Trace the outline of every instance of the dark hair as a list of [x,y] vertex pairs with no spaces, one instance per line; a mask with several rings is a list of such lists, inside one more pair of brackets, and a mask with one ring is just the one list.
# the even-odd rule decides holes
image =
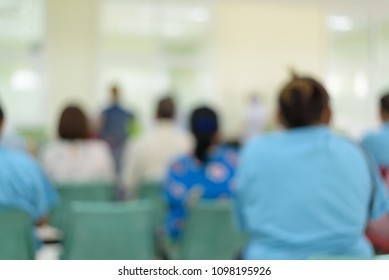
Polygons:
[[60,138],[62,139],[71,140],[84,139],[88,138],[89,134],[88,121],[85,115],[79,107],[75,106],[69,106],[64,109],[61,115],[59,123],[58,132]]
[[308,77],[298,77],[294,76],[292,80],[287,83],[281,91],[279,98],[279,110],[285,124],[289,128],[308,126],[319,122],[325,109],[329,107],[329,96],[326,90],[319,82],[312,78]]
[[4,113],[0,104],[0,122],[2,122],[3,121],[5,116],[4,117]]
[[212,139],[218,131],[218,118],[216,113],[211,109],[207,107],[201,107],[196,109],[192,112],[190,120],[191,130],[194,136],[196,141],[195,154],[196,158],[202,163],[205,163],[207,159],[207,155],[208,151],[212,144]]
[[380,102],[380,106],[382,111],[388,113],[389,113],[389,93],[387,93],[381,97]]
[[165,97],[161,99],[160,99],[157,105],[157,118],[162,119],[173,119],[175,115],[175,106],[173,98],[169,97]]

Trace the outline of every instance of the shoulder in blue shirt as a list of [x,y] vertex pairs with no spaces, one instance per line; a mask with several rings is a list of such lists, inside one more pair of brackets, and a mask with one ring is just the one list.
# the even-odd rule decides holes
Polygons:
[[[237,176],[238,183],[236,199],[237,215],[241,228],[252,237],[244,256],[249,259],[304,259],[315,256],[331,255],[370,256],[372,252],[370,245],[364,237],[363,232],[368,219],[377,217],[389,210],[388,198],[382,182],[375,172],[371,172],[365,156],[359,147],[349,141],[330,132],[326,126],[316,126],[289,130],[264,136],[251,141],[245,146],[241,155]],[[369,214],[369,203],[373,194],[373,185],[377,185],[377,189],[374,193],[374,207]]]

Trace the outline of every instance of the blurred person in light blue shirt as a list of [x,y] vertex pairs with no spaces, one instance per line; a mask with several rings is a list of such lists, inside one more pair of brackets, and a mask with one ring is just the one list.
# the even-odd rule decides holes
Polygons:
[[[386,184],[387,188],[389,188],[389,92],[380,98],[380,114],[382,125],[380,129],[374,132],[369,133],[363,138],[362,145],[375,161],[379,167]],[[380,219],[371,223],[369,228],[368,235],[377,250],[383,253],[389,253],[389,214]]]
[[167,177],[164,186],[165,197],[168,205],[168,210],[166,222],[166,228],[172,240],[176,240],[180,238],[186,220],[188,207],[192,206],[199,200],[212,200],[227,199],[231,198],[237,160],[237,155],[235,151],[229,148],[219,145],[218,128],[219,125],[216,113],[212,109],[205,107],[200,107],[193,111],[190,122],[191,130],[195,140],[195,146],[193,154],[184,155],[175,160],[168,169]]
[[313,79],[295,77],[282,90],[279,99],[279,120],[286,130],[259,137],[252,140],[243,148],[238,166],[236,204],[238,221],[242,230],[249,234],[250,239],[243,253],[244,259],[304,259],[329,256],[370,257],[374,254],[372,247],[364,234],[368,221],[377,219],[389,211],[389,200],[383,183],[378,173],[360,147],[350,141],[331,132],[328,126],[331,119],[329,96],[323,86]]
[[[50,210],[57,201],[57,195],[50,181],[36,161],[27,153],[17,149],[11,149],[0,145],[0,209],[16,209],[26,211],[30,216],[35,225],[39,226],[45,224],[47,216]],[[0,136],[4,123],[4,114],[0,107]]]
[[363,147],[367,150],[376,161],[379,166],[389,168],[389,93],[385,95],[380,99],[380,114],[382,122],[383,123],[381,127],[378,131],[372,132],[365,136],[362,142]]

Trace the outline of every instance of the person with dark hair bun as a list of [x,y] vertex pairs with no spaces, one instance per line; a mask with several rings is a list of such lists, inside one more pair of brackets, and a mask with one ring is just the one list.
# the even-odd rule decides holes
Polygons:
[[296,76],[283,87],[280,93],[278,103],[278,118],[285,130],[261,136],[251,141],[243,148],[238,165],[236,199],[237,216],[241,227],[251,238],[243,252],[244,259],[305,259],[330,256],[357,257],[367,258],[373,256],[372,246],[364,234],[368,221],[377,219],[389,211],[389,200],[382,181],[376,169],[359,146],[346,139],[331,132],[329,128],[331,113],[328,93],[320,83],[312,78]]
[[172,163],[168,170],[168,174],[164,186],[164,190],[168,205],[168,211],[166,225],[167,230],[173,240],[178,240],[185,223],[187,207],[195,203],[200,199],[213,200],[230,198],[232,193],[237,157],[235,151],[219,145],[219,123],[217,115],[213,110],[207,107],[200,107],[193,111],[190,118],[190,128],[195,140],[195,145],[193,154],[184,155]]
[[87,183],[96,182],[113,183],[115,175],[114,172],[114,162],[108,146],[104,141],[90,138],[89,122],[83,111],[77,105],[70,105],[65,108],[60,117],[58,128],[58,140],[48,144],[43,151],[42,160],[44,168],[51,177],[57,183]]

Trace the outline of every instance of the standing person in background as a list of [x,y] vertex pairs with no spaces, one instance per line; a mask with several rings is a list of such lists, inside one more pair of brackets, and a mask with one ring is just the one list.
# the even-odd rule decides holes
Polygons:
[[[362,141],[362,145],[375,161],[381,171],[382,176],[385,180],[387,188],[389,189],[389,92],[380,98],[380,116],[382,124],[381,128],[378,131],[367,134]],[[367,233],[373,244],[379,252],[389,254],[389,214],[378,220],[370,223],[369,231]]]
[[331,132],[329,126],[332,116],[328,93],[322,85],[312,78],[294,77],[281,91],[278,102],[278,120],[285,130],[255,138],[244,147],[240,157],[237,176],[236,205],[238,219],[242,230],[251,236],[243,254],[245,259],[307,259],[315,257],[339,256],[368,258],[373,256],[374,252],[370,243],[364,235],[368,221],[375,220],[389,212],[389,200],[385,187],[377,170],[373,168],[365,154],[359,146],[346,139]]
[[187,213],[187,208],[200,199],[208,200],[227,199],[231,197],[233,186],[237,156],[234,150],[220,146],[219,129],[218,117],[214,111],[207,107],[201,107],[194,110],[190,119],[190,127],[195,140],[195,145],[193,152],[182,156],[173,162],[168,169],[167,176],[164,187],[165,198],[167,202],[168,208],[166,223],[166,229],[173,241],[179,239],[185,224]]
[[115,176],[113,159],[108,146],[104,141],[90,138],[90,133],[89,124],[86,116],[80,108],[76,106],[69,106],[64,109],[61,115],[58,127],[58,132],[59,140],[50,143],[44,148],[42,159],[45,170],[56,183],[69,183],[80,184],[97,182],[113,184]]
[[115,163],[116,171],[118,175],[120,173],[122,153],[127,139],[129,135],[129,129],[135,118],[133,113],[127,110],[120,105],[120,91],[117,86],[113,86],[110,93],[111,103],[109,107],[105,109],[102,113],[101,120],[101,124],[99,136],[109,144]]
[[156,182],[161,182],[164,176],[166,169],[171,161],[178,155],[189,152],[192,147],[192,141],[189,135],[184,131],[179,130],[176,126],[175,122],[176,108],[173,99],[169,97],[164,97],[158,103],[156,111],[156,118],[155,125],[152,131],[141,136],[137,139],[128,143],[124,155],[122,173],[122,186],[132,194],[136,193],[136,189],[143,181]]
[[[10,149],[0,144],[0,209],[19,209],[27,212],[36,226],[41,226],[46,224],[49,212],[55,204],[57,200],[57,195],[49,179],[35,160],[25,152],[18,149]],[[1,137],[5,117],[2,109],[0,106],[0,135]]]
[[259,96],[253,93],[250,97],[248,105],[247,105],[244,118],[245,122],[244,126],[244,130],[241,142],[244,143],[262,132],[266,124],[267,119],[266,112],[265,108]]

